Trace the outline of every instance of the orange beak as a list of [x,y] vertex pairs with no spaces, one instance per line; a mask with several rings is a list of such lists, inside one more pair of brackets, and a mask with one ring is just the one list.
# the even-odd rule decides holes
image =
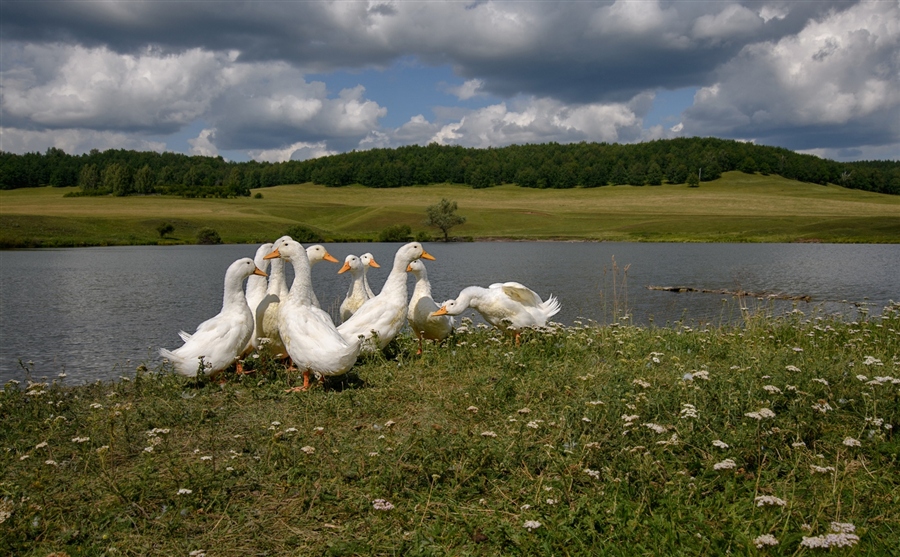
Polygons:
[[266,273],[257,267],[256,266],[252,274],[261,276],[266,277],[268,276],[267,273]]
[[429,315],[434,316],[446,315],[447,313],[446,306],[442,306],[441,308],[434,312]]
[[372,258],[369,265],[372,267],[379,268],[380,268],[380,265]]
[[338,272],[338,274],[341,274],[347,271],[351,268],[349,264],[345,262],[344,264]]
[[335,263],[339,263],[339,261],[328,253],[329,252],[326,252],[323,258],[324,260]]
[[412,270],[411,264],[409,264],[406,269],[407,272],[411,272]]
[[435,260],[435,258],[431,255],[425,251],[423,250],[422,258],[430,260]]
[[274,251],[264,257],[263,259],[266,260],[277,258],[281,256],[281,255],[277,247]]

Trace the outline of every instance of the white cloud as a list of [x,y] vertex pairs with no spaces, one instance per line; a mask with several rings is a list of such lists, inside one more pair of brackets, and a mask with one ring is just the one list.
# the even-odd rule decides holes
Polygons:
[[214,143],[215,129],[203,129],[196,138],[188,139],[190,146],[189,154],[194,155],[212,157],[218,156],[218,150]]
[[337,154],[336,151],[329,150],[324,142],[312,143],[298,142],[283,148],[257,151],[251,149],[250,154],[253,159],[260,162],[284,162],[290,160],[305,160],[318,157]]
[[101,151],[112,149],[124,149],[140,151],[151,151],[162,152],[166,150],[166,143],[149,140],[140,137],[117,132],[97,131],[86,129],[58,129],[50,131],[41,131],[4,127],[0,127],[0,150],[15,153],[38,152],[44,152],[50,147],[58,148],[70,154],[86,153],[95,148]]
[[724,40],[731,40],[737,37],[744,37],[752,35],[765,23],[761,16],[745,7],[735,4],[730,4],[717,14],[707,14],[700,17],[695,21],[692,33],[695,38],[704,39],[709,39],[717,41]]
[[820,21],[812,21],[799,34],[773,42],[764,42],[745,47],[739,56],[722,67],[716,84],[698,90],[693,107],[686,112],[685,128],[691,133],[744,135],[760,137],[781,134],[787,128],[795,128],[794,134],[821,134],[824,127],[866,125],[873,137],[900,139],[900,125],[897,117],[900,103],[900,3],[871,1],[862,3],[842,12],[833,12]]
[[468,100],[482,93],[480,91],[483,85],[483,81],[480,79],[471,79],[466,81],[461,85],[457,87],[448,87],[446,91],[461,100]]

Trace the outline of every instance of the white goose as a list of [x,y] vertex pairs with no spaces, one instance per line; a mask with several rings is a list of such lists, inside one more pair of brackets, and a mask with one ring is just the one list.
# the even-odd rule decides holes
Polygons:
[[549,318],[560,311],[560,303],[552,294],[547,301],[542,301],[537,293],[517,282],[494,283],[488,288],[472,286],[463,289],[456,299],[445,302],[440,309],[432,314],[433,316],[446,315],[459,315],[469,307],[478,311],[487,322],[502,330],[513,330],[517,346],[523,328],[533,328],[545,326]]
[[275,242],[275,249],[267,258],[279,257],[292,264],[295,276],[293,284],[286,298],[281,302],[278,318],[278,329],[287,352],[296,367],[303,372],[304,386],[290,390],[305,390],[309,388],[311,374],[321,377],[343,375],[355,364],[360,348],[360,343],[358,339],[347,340],[337,331],[329,315],[324,311],[312,305],[310,298],[311,282],[309,261],[305,251],[301,245],[288,237],[284,237]]
[[[288,295],[288,290],[284,268],[284,260],[276,257],[271,259],[271,266],[266,294],[257,306],[255,324],[258,337],[253,340],[257,349],[261,346],[260,338],[264,338],[275,354],[281,354],[286,356],[285,348],[278,329],[278,316],[281,303]],[[271,244],[270,253],[274,248],[274,244]]]
[[[396,336],[406,323],[407,303],[408,294],[406,269],[410,262],[416,259],[424,258],[433,260],[435,258],[427,253],[419,242],[411,242],[399,248],[395,255],[393,266],[380,293],[367,301],[345,322],[338,327],[338,331],[347,339],[364,338],[363,350],[370,351],[383,348]],[[377,337],[377,347],[372,341],[373,337]]]
[[[327,261],[335,263],[340,263],[337,259],[330,255],[324,246],[318,244],[306,247],[307,259],[308,257],[310,268],[323,261]],[[321,307],[314,290],[312,286],[310,286],[309,292],[312,304],[316,307]]]
[[375,294],[370,287],[367,277],[369,267],[380,268],[380,265],[375,261],[374,256],[370,253],[366,253],[360,256],[360,260],[364,266],[363,273],[363,281],[365,290],[368,297],[369,298],[375,297]]
[[423,339],[442,340],[448,337],[453,329],[454,320],[452,316],[446,315],[431,316],[439,307],[432,298],[431,285],[428,279],[424,263],[420,260],[413,260],[406,269],[417,278],[408,308],[407,316],[410,326],[418,339],[419,345],[417,354],[421,354],[423,350]]
[[351,276],[351,281],[346,295],[340,306],[340,318],[342,323],[348,320],[360,306],[374,295],[370,296],[366,291],[365,276],[365,267],[361,260],[361,258],[351,254],[346,257],[344,264],[338,272],[340,274],[349,271]]
[[185,342],[180,348],[171,351],[160,347],[159,354],[172,362],[177,373],[194,378],[200,369],[206,375],[210,375],[226,368],[235,361],[248,344],[253,332],[253,316],[247,303],[243,287],[244,279],[254,274],[266,276],[250,258],[242,258],[232,263],[225,273],[223,303],[220,313],[200,324],[192,335],[180,333]]
[[[251,338],[244,352],[245,354],[251,350],[258,348],[259,329],[256,323],[257,309],[267,293],[267,282],[266,278],[258,275],[252,275],[247,279],[246,290],[246,300],[254,319],[254,329]],[[269,261],[263,258],[273,250],[273,243],[263,243],[257,250],[254,259],[255,266],[266,273],[269,267]]]

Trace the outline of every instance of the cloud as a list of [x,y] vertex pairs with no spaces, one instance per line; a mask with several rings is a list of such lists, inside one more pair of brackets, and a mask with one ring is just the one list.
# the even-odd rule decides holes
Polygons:
[[895,2],[865,2],[842,12],[832,12],[820,20],[813,21],[795,36],[748,45],[738,56],[721,67],[715,83],[698,91],[693,106],[686,111],[684,121],[685,131],[690,134],[747,137],[796,149],[836,146],[852,138],[857,144],[880,145],[900,142],[900,50],[900,6]]
[[151,151],[162,152],[166,150],[166,146],[163,142],[141,138],[119,132],[99,131],[83,129],[55,129],[51,131],[40,131],[7,127],[0,127],[0,150],[13,153],[44,152],[50,147],[56,147],[70,154],[86,153],[93,149],[104,151],[110,149],[122,149],[140,151]]
[[284,62],[242,63],[236,53],[206,52],[195,48],[175,55],[149,48],[137,54],[117,54],[104,47],[94,48],[19,44],[16,63],[1,72],[3,93],[0,111],[5,129],[39,131],[82,129],[97,132],[139,133],[145,136],[172,134],[201,119],[213,125],[215,130],[190,141],[192,154],[215,154],[218,149],[266,149],[282,147],[300,141],[333,143],[337,149],[353,146],[376,126],[386,110],[364,97],[364,87],[349,88],[332,97],[322,82],[305,82],[302,73]]

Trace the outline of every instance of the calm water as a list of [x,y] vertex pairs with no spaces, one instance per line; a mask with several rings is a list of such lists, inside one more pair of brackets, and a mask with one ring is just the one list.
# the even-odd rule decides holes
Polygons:
[[[803,312],[853,312],[852,302],[869,302],[876,313],[891,300],[900,300],[900,245],[571,243],[559,242],[489,242],[461,244],[428,243],[425,248],[438,259],[426,264],[436,300],[452,299],[465,286],[517,280],[538,292],[545,300],[551,292],[561,300],[563,310],[554,320],[569,326],[578,320],[609,323],[613,308],[613,257],[620,270],[616,277],[619,304],[625,301],[635,324],[664,323],[683,319],[690,323],[720,323],[738,317],[737,301],[728,295],[650,291],[648,285],[771,292],[812,297],[812,303],[744,301],[749,306],[788,312],[796,304]],[[220,311],[225,268],[237,258],[254,256],[256,245],[221,246],[117,247],[0,252],[0,382],[27,377],[18,360],[32,368],[31,379],[67,374],[66,383],[75,384],[132,375],[138,363],[158,364],[157,347],[180,347],[179,330],[193,331],[199,323]],[[377,294],[389,271],[398,244],[326,244],[326,248],[341,262],[347,254],[372,253],[383,268],[370,270],[369,281]],[[313,268],[313,281],[320,303],[335,315],[349,283],[349,276],[336,274],[340,265],[324,262]],[[622,288],[623,268],[628,265],[626,290]]]

